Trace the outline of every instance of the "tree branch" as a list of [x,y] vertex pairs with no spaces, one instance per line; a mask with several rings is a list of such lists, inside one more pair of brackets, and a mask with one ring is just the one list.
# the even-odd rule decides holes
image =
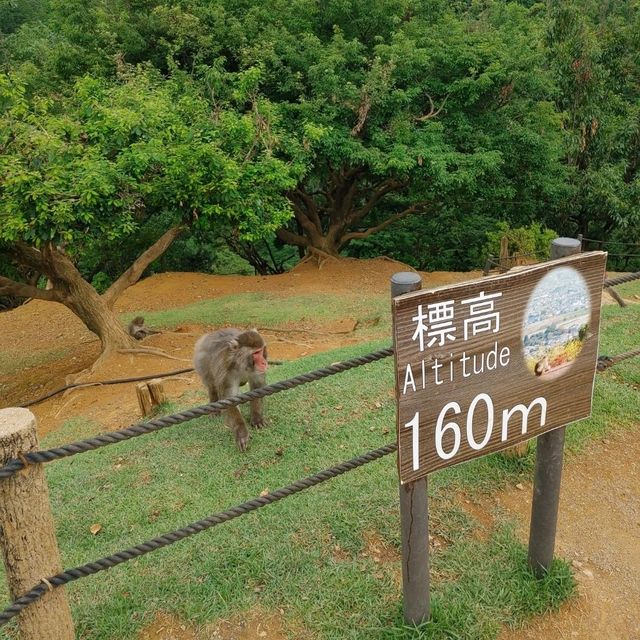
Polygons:
[[286,229],[278,229],[276,232],[277,237],[286,244],[291,245],[297,246],[305,248],[309,246],[307,239],[303,236],[294,233]]
[[318,232],[322,234],[322,224],[318,213],[317,206],[311,195],[306,192],[303,188],[299,186],[295,189],[294,193],[303,200],[307,212],[307,216],[312,222],[315,225]]
[[288,195],[293,205],[294,216],[306,234],[312,239],[320,237],[322,234],[322,229],[317,227],[307,214],[305,212],[306,207],[300,203],[299,199],[302,195],[291,191]]
[[427,204],[427,202],[422,202],[411,206],[403,211],[395,214],[381,223],[363,231],[346,233],[340,240],[340,249],[341,249],[352,240],[365,238],[386,228],[398,220],[416,212]]
[[31,285],[17,282],[5,277],[0,276],[0,295],[16,296],[20,297],[29,298],[41,299],[41,300],[58,302],[62,303],[62,296],[54,289],[41,289]]
[[46,273],[45,269],[47,264],[41,251],[22,242],[16,242],[13,246],[11,251],[19,263],[26,265],[39,271]]
[[430,108],[429,112],[423,115],[415,118],[418,121],[425,121],[437,117],[443,109],[447,101],[450,94],[447,94],[439,108],[436,110],[433,100],[429,94],[426,94],[430,104]]
[[350,225],[364,218],[385,195],[389,192],[399,190],[407,185],[406,181],[402,182],[394,178],[390,178],[381,183],[376,189],[368,201],[359,209],[354,210],[352,213],[346,216],[346,226]]
[[166,232],[150,247],[139,256],[134,262],[107,290],[102,297],[109,308],[112,308],[114,303],[126,288],[137,282],[148,265],[165,252],[172,243],[186,228],[182,225],[178,225],[170,229]]
[[358,179],[353,178],[349,187],[346,193],[344,194],[342,204],[340,208],[341,212],[341,217],[346,217],[351,209],[353,204],[353,201],[357,191],[358,185]]

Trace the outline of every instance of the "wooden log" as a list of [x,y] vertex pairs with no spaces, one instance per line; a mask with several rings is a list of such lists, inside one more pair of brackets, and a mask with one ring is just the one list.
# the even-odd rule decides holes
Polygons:
[[147,383],[149,389],[152,407],[152,408],[166,402],[166,394],[164,389],[162,380],[158,378],[151,380]]
[[[62,567],[49,500],[48,488],[42,464],[28,464],[25,469],[0,482],[0,540],[10,594],[13,599],[18,598],[46,578],[61,572]],[[64,587],[57,587],[46,593],[38,600],[22,610],[17,618],[22,640],[73,640],[75,636],[71,613]],[[0,465],[27,453],[39,449],[35,417],[28,409],[18,408],[0,409]]]
[[141,413],[142,417],[149,415],[152,409],[152,402],[151,395],[148,384],[144,383],[139,383],[141,384],[136,385],[136,392],[139,406]]

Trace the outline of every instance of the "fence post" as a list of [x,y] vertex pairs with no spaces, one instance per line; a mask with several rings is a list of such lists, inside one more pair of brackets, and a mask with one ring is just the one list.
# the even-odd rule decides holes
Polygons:
[[[44,578],[60,572],[62,568],[49,501],[49,494],[42,464],[29,464],[26,468],[8,478],[0,480],[0,540],[10,594],[14,600],[33,587]],[[75,638],[73,623],[66,593],[62,587],[57,587],[37,601],[27,606],[17,617],[22,640],[71,640]],[[35,417],[28,409],[16,408],[0,409],[0,465],[5,463],[39,447],[37,438]]]
[[[416,481],[399,486],[402,547],[402,570],[404,619],[406,623],[416,625],[427,621],[430,615],[429,590],[429,551],[427,479],[423,478]],[[418,273],[408,272],[397,272],[391,278],[391,296],[395,297],[404,293],[421,289],[422,281]]]
[[[555,544],[564,448],[565,426],[546,433],[537,437],[537,449],[532,502],[528,558],[529,566],[537,577],[543,577],[552,564]],[[555,238],[551,244],[551,260],[556,259],[581,252],[581,241],[573,238]]]

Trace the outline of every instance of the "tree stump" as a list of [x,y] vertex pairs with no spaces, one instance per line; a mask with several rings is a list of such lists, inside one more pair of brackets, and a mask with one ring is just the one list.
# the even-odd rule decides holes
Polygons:
[[[46,578],[61,572],[62,567],[49,500],[48,488],[42,464],[28,464],[25,468],[9,478],[0,481],[0,541],[11,598],[16,599]],[[64,587],[56,587],[22,610],[17,618],[22,640],[73,640],[75,636],[70,609]],[[28,452],[39,449],[36,431],[36,418],[29,410],[20,408],[0,409],[0,464],[4,465],[8,461]]]
[[152,406],[156,406],[166,402],[166,396],[162,381],[161,379],[154,379],[147,382],[151,398]]
[[166,401],[166,396],[161,379],[154,379],[145,383],[141,383],[136,386],[136,392],[140,410],[143,417],[151,414],[153,408],[161,404]]

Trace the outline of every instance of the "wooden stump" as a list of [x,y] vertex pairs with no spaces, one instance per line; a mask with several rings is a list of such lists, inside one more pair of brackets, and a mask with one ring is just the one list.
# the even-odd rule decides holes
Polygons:
[[166,401],[166,396],[161,379],[154,379],[145,383],[141,383],[136,386],[136,392],[141,413],[143,417],[148,415],[154,410],[152,409]]
[[[48,490],[42,464],[30,464],[9,478],[0,480],[0,540],[11,598],[16,599],[46,578],[63,571],[55,533],[55,524],[51,513]],[[56,587],[28,606],[17,616],[22,640],[73,640],[75,636],[70,609],[64,587]],[[29,410],[20,408],[0,409],[0,465],[39,448],[36,432],[36,418]]]
[[166,402],[166,396],[161,379],[154,379],[147,382],[151,398],[152,406],[156,406]]

